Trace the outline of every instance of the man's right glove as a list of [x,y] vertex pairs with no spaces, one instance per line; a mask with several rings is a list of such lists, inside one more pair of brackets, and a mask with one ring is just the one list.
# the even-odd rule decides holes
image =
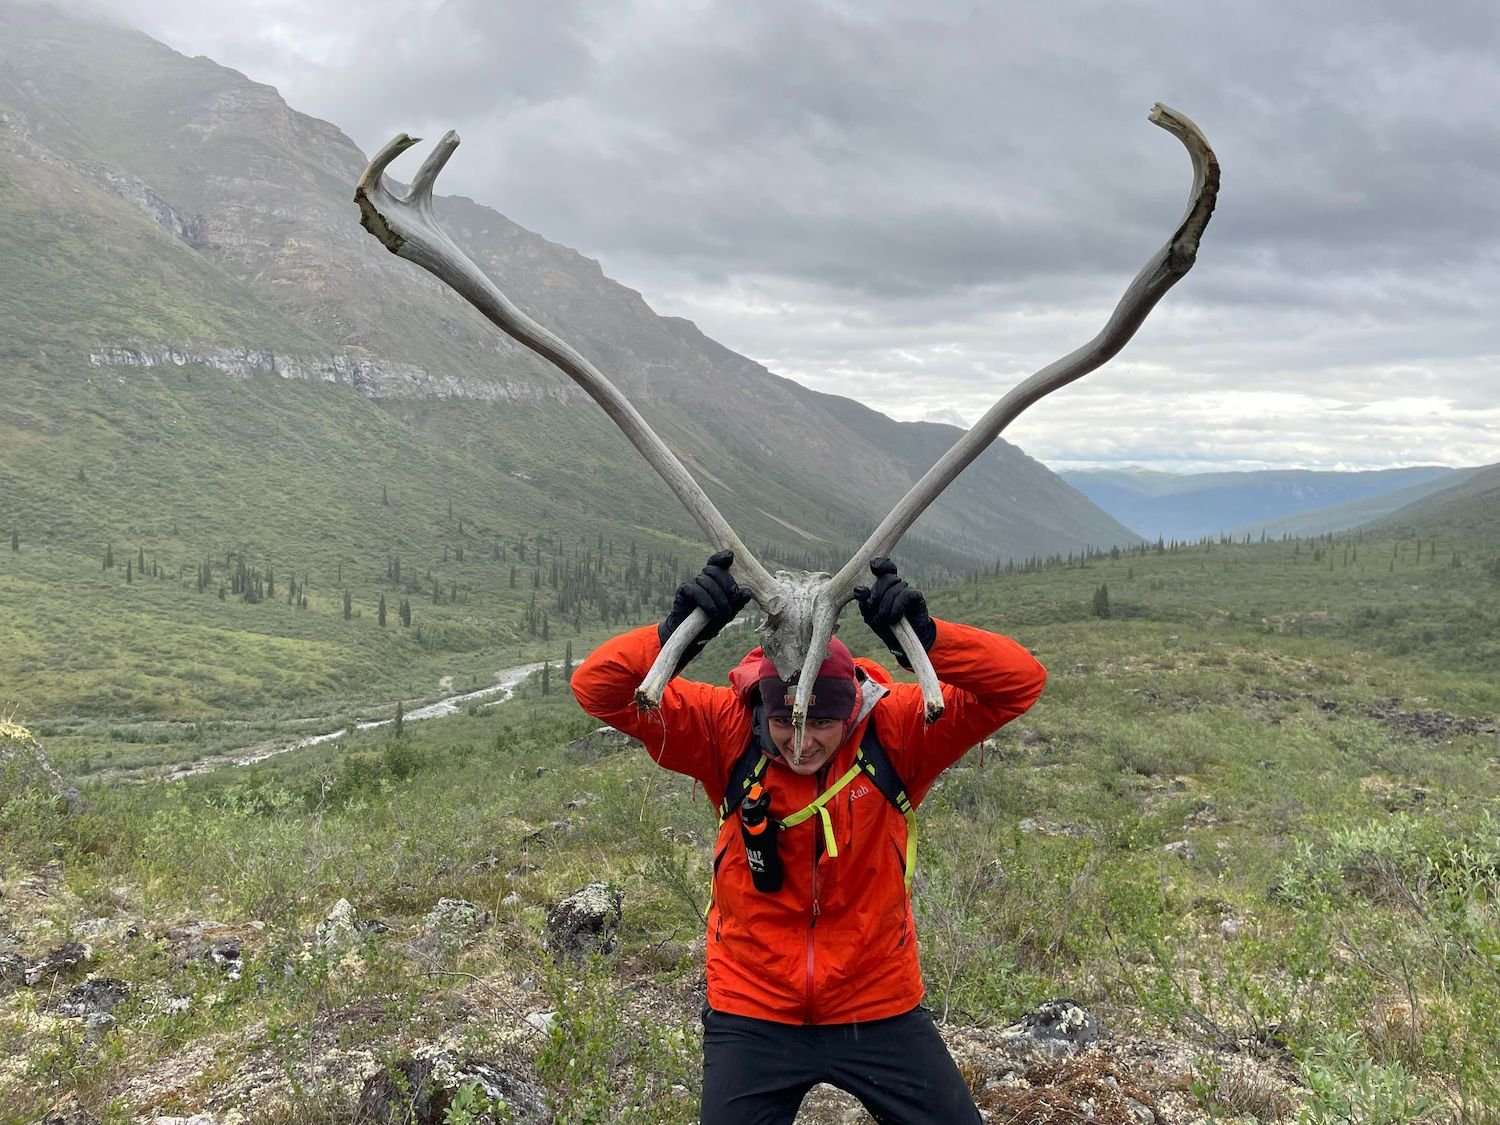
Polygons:
[[674,673],[679,673],[752,599],[752,594],[736,583],[729,569],[734,561],[733,550],[723,550],[712,555],[699,575],[679,586],[675,593],[671,611],[658,627],[659,640],[664,644],[676,629],[698,608],[707,613],[708,621],[686,650]]
[[911,664],[894,632],[895,624],[903,618],[908,620],[925,651],[929,651],[936,639],[936,626],[928,612],[924,596],[898,576],[895,564],[886,556],[870,561],[870,568],[876,580],[873,587],[856,587],[853,592],[865,622],[887,647],[904,669],[911,670]]

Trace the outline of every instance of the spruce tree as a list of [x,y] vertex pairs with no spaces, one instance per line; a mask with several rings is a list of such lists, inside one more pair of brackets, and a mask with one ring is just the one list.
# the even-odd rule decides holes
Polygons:
[[548,696],[550,689],[550,662],[544,661],[542,665],[541,684],[541,695]]
[[112,569],[114,564],[112,549],[112,544],[107,544],[106,550],[103,561],[103,569],[108,570]]
[[386,602],[383,592],[379,597],[377,617],[379,627],[384,627],[387,622],[387,611]]
[[1095,592],[1092,604],[1092,612],[1097,618],[1105,619],[1111,616],[1109,597],[1106,584],[1101,584]]
[[404,732],[404,706],[402,702],[398,700],[393,722],[393,736],[399,738],[403,736]]
[[349,591],[345,589],[343,595],[343,618],[348,621],[352,616],[352,599]]

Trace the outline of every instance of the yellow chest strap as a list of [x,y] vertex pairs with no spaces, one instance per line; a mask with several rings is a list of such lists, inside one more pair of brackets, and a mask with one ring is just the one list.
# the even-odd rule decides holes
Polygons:
[[[827,854],[835,859],[839,853],[827,804],[862,773],[868,773],[873,780],[876,769],[860,751],[853,765],[836,781],[808,805],[780,820],[782,828],[795,827],[817,815],[821,820]],[[916,851],[916,816],[915,811],[903,790],[896,803],[907,823],[907,836],[904,863],[904,886],[909,893],[914,878]]]

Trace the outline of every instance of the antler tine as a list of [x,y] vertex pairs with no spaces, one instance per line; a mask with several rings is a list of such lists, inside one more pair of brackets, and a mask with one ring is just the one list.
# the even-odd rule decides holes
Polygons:
[[[1043,368],[1011,390],[918,481],[828,585],[821,597],[838,609],[852,599],[854,587],[864,580],[870,559],[890,554],[897,542],[935,498],[1024,410],[1046,395],[1098,368],[1121,350],[1162,297],[1194,264],[1200,238],[1214,211],[1220,180],[1219,162],[1203,133],[1189,118],[1157,102],[1147,119],[1178,137],[1191,157],[1194,175],[1186,214],[1166,244],[1151,258],[1131,282],[1103,329],[1090,342]],[[928,692],[925,654],[903,637],[902,643],[923,683],[929,715],[942,706],[935,675],[931,676],[932,692]]]
[[374,156],[356,184],[355,199],[361,210],[361,224],[393,253],[398,253],[404,240],[388,226],[376,201],[388,208],[394,207],[398,202],[385,185],[384,170],[403,152],[421,141],[402,133],[386,143]]
[[437,145],[422,164],[412,182],[408,196],[408,200],[427,210],[431,209],[433,188],[438,175],[461,142],[455,130],[449,130],[440,140]]
[[405,133],[400,133],[385,144],[372,158],[357,184],[356,191],[363,192],[372,184],[379,184],[385,170],[397,157],[408,149],[421,142],[421,138],[414,138]]
[[[811,640],[799,675],[792,716],[797,726],[800,752],[801,722],[810,700],[818,668],[827,655],[827,646],[833,635],[840,612],[852,597],[852,587],[840,598],[833,587],[833,580],[820,590],[813,616]],[[923,693],[926,721],[930,723],[939,719],[945,709],[940,682],[928,656],[910,623],[903,618],[895,624],[894,632],[911,664]]]
[[[707,624],[707,613],[696,608],[669,636],[648,673],[636,690],[635,702],[638,707],[649,710],[658,706],[666,685],[680,664],[685,653]],[[735,562],[731,568],[737,583],[747,590],[770,619],[776,617],[782,612],[784,600],[780,584],[751,555],[748,561],[752,564],[741,569],[739,549],[728,544],[716,544],[722,548],[727,546],[736,551]]]
[[[406,198],[397,199],[385,187],[382,174],[391,161],[418,141],[400,133],[375,155],[358,182],[354,197],[362,212],[362,224],[392,252],[423,267],[469,301],[498,328],[554,364],[595,400],[672,490],[716,548],[734,550],[736,578],[771,616],[781,609],[776,581],[734,532],[698,483],[623,394],[576,349],[526,315],[454,244],[432,215],[432,192],[436,178],[460,143],[457,133],[449,131],[423,163]],[[684,648],[700,630],[705,619],[697,615],[677,631]]]

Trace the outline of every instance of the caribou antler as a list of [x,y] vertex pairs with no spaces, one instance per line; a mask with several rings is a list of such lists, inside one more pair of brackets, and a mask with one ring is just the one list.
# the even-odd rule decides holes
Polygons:
[[[1122,348],[1166,291],[1192,267],[1201,235],[1213,211],[1220,177],[1217,160],[1203,135],[1189,119],[1157,103],[1149,119],[1177,136],[1190,151],[1195,178],[1187,212],[1174,234],[1131,283],[1104,329],[1092,341],[1020,383],[920,479],[836,576],[767,571],[742,542],[696,482],[620,391],[575,349],[522,313],[449,238],[432,215],[432,192],[436,177],[458,146],[457,134],[448,132],[420,168],[407,195],[397,198],[384,186],[383,171],[401,153],[418,142],[402,133],[375,154],[354,192],[364,226],[392,252],[425,268],[469,301],[503,331],[558,366],[599,404],[684,504],[715,547],[735,551],[734,574],[764,610],[763,646],[783,678],[799,680],[793,711],[799,759],[807,701],[839,616],[875,556],[886,555],[926,508],[1029,404],[1102,365]],[[701,609],[674,631],[636,694],[639,706],[656,707],[672,671],[707,620]],[[921,684],[929,722],[941,715],[943,704],[937,676],[909,624],[902,620],[895,630]]]

